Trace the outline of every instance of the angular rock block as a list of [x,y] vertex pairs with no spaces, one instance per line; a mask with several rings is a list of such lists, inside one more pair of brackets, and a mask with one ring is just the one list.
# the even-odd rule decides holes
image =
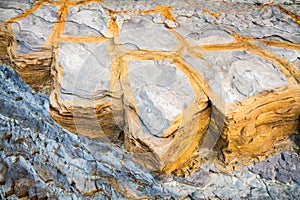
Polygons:
[[263,158],[278,151],[277,144],[291,135],[299,133],[300,97],[300,86],[299,57],[300,47],[298,6],[272,5],[230,4],[223,1],[214,1],[209,4],[204,1],[193,1],[159,2],[147,3],[132,1],[126,3],[115,1],[96,1],[39,1],[35,3],[14,1],[3,1],[0,5],[0,10],[6,14],[1,16],[0,51],[1,62],[9,62],[24,80],[37,90],[41,91],[49,86],[51,81],[52,88],[50,99],[50,114],[56,122],[71,131],[91,137],[112,140],[119,140],[123,131],[125,147],[139,163],[154,171],[160,171],[167,173],[185,168],[188,174],[197,167],[194,161],[202,157],[200,148],[206,148],[209,152],[218,140],[217,148],[221,149],[226,163],[237,167],[245,164],[257,157]]
[[[112,59],[107,51],[108,42],[101,42],[96,44],[75,44],[63,43],[56,49],[55,60],[53,63],[52,70],[54,79],[53,86],[53,90],[50,96],[50,100],[51,104],[50,111],[51,116],[60,124],[70,130],[91,137],[117,139],[119,136],[120,130],[119,126],[123,124],[123,109],[121,105],[121,92],[115,88],[111,89],[110,86],[112,80],[110,71]],[[115,98],[120,100],[111,100]],[[114,102],[114,111],[112,108]]]
[[[208,11],[209,17],[204,13],[199,13],[199,18],[180,16],[176,21],[181,25],[173,29],[178,33],[193,47],[201,47],[204,59],[195,58],[190,52],[184,55],[184,61],[200,74],[201,78],[206,82],[206,93],[212,103],[212,113],[209,131],[221,134],[221,139],[218,144],[222,151],[227,163],[231,163],[236,167],[249,162],[249,158],[264,157],[274,152],[276,143],[289,135],[299,133],[300,94],[299,87],[299,51],[299,34],[295,34],[299,28],[299,22],[293,13],[279,6],[265,6],[258,9],[251,9],[252,5],[238,5],[234,11],[225,5],[212,12]],[[279,16],[283,20],[278,20],[275,16]],[[249,20],[243,20],[246,15]]]
[[141,57],[137,60],[132,60],[132,57],[124,58],[122,67],[128,72],[121,76],[121,83],[124,93],[124,97],[126,125],[125,146],[139,163],[154,171],[169,173],[173,171],[189,157],[199,144],[207,129],[210,119],[210,109],[208,106],[208,99],[201,89],[201,87],[190,73],[184,74],[188,71],[175,60],[139,60],[141,59],[150,59],[151,55]]
[[[52,58],[52,48],[51,33],[57,19],[59,7],[57,6],[42,5],[41,2],[37,3],[23,2],[5,1],[0,5],[4,8],[8,7],[10,9],[4,9],[4,15],[1,20],[4,22],[2,26],[2,32],[6,36],[4,41],[7,40],[7,53],[9,56],[9,63],[22,78],[26,82],[33,88],[38,91],[50,86],[50,69]],[[18,13],[23,9],[23,13]],[[31,72],[35,72],[33,77]],[[25,7],[29,10],[24,10]],[[12,17],[11,19],[7,17]]]
[[275,142],[292,133],[297,133],[297,128],[299,121],[299,111],[300,107],[299,96],[300,91],[298,83],[294,84],[295,80],[292,77],[290,85],[288,80],[275,65],[268,61],[245,51],[220,51],[204,53],[206,61],[196,59],[188,55],[183,59],[192,66],[208,81],[207,94],[220,115],[214,120],[219,127],[216,131],[222,130],[220,145],[221,145],[227,162],[240,162],[244,158],[263,155],[263,152],[267,152],[274,146]]

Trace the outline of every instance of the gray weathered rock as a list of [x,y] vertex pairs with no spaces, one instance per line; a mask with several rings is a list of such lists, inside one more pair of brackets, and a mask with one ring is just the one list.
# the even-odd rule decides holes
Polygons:
[[52,30],[54,26],[56,21],[59,8],[58,6],[49,6],[43,5],[37,10],[32,14],[11,24],[12,30],[14,33],[15,39],[18,41],[16,49],[18,54],[28,54],[28,53],[41,51],[45,42]]
[[106,10],[104,10],[102,6],[100,4],[94,3],[90,3],[92,4],[85,4],[77,6],[71,6],[69,10],[67,17],[66,15],[65,30],[65,35],[78,36],[99,35],[103,35],[107,29],[108,27],[108,22],[110,18]]
[[23,13],[26,10],[31,8],[34,4],[34,2],[33,1],[23,0],[2,0],[0,3],[0,7],[1,13],[0,22],[3,22],[10,19],[14,17],[16,17]]
[[[256,164],[244,167],[231,174],[224,174],[210,164],[203,165],[192,175],[186,177],[166,176],[157,176],[136,164],[128,154],[117,145],[109,145],[95,139],[91,139],[71,133],[59,127],[50,117],[47,110],[49,103],[47,96],[36,94],[7,66],[0,66],[0,133],[1,137],[0,144],[1,151],[0,155],[1,165],[0,175],[5,182],[1,181],[0,194],[1,199],[18,199],[16,195],[22,196],[27,195],[31,198],[86,199],[85,194],[91,195],[88,199],[129,199],[145,197],[152,199],[168,199],[172,197],[176,199],[187,197],[194,199],[204,199],[217,197],[222,199],[226,198],[237,199],[243,198],[254,199],[262,198],[266,199],[298,199],[300,192],[299,178],[300,158],[296,153],[285,151],[281,152],[266,160]],[[263,172],[266,167],[270,167],[272,177]],[[286,174],[280,174],[283,169]]]
[[178,42],[176,37],[168,30],[167,30],[163,24],[156,23],[146,17],[134,17],[129,21],[123,23],[122,28],[120,32],[119,39],[120,41],[116,40],[116,44],[124,44],[128,45],[129,44],[137,47],[137,49],[151,50],[162,51],[170,51],[175,47]]
[[[15,1],[1,0],[0,5],[0,61],[8,64],[35,90],[49,94],[52,89],[50,97],[34,93],[6,66],[0,67],[0,198],[16,199],[24,197],[35,198],[83,199],[136,199],[140,198],[177,199],[202,199],[213,198],[228,199],[299,198],[299,155],[290,151],[284,151],[271,155],[283,149],[296,150],[299,146],[299,89],[300,77],[299,40],[299,2],[290,0],[263,1],[259,0],[215,0],[211,2],[190,0],[146,1],[59,1]],[[161,175],[148,171],[144,166],[154,171],[169,173],[175,171],[170,175]],[[50,116],[69,131],[57,125],[49,116],[48,107],[50,107]],[[255,160],[257,163],[234,170]],[[76,135],[68,131],[76,132],[91,138]],[[225,175],[222,170],[234,172]],[[214,166],[206,160],[213,159]]]

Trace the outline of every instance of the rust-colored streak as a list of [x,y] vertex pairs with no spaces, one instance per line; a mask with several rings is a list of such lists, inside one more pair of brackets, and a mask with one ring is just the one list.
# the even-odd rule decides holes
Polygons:
[[172,15],[170,11],[172,8],[171,6],[166,7],[160,6],[156,9],[160,10],[160,11],[164,18],[166,18],[166,19],[171,21],[176,22],[176,21]]
[[[206,89],[207,85],[206,85],[204,80],[193,68],[188,65],[181,59],[181,55],[176,53],[177,52],[167,52],[153,51],[141,50],[137,50],[129,53],[125,55],[121,55],[119,59],[117,60],[124,59],[127,61],[132,60],[170,60],[177,65],[176,66],[176,67],[185,73],[192,84],[192,86],[197,96],[201,96],[201,94],[206,93]],[[121,76],[126,76],[128,75],[122,73]],[[198,90],[200,86],[201,90]]]
[[300,81],[300,75],[299,71],[296,70],[296,68],[283,58],[263,48],[256,45],[255,45],[249,41],[244,41],[246,42],[233,43],[225,45],[224,44],[218,45],[212,45],[202,46],[202,48],[206,51],[227,50],[244,50],[252,53],[257,55],[258,56],[267,60],[276,65],[280,70],[287,78],[289,82],[290,83],[294,84],[295,83],[299,83]]
[[108,39],[101,36],[93,35],[95,36],[71,36],[61,35],[57,40],[58,43],[64,42],[73,43],[99,43],[104,41]]
[[156,51],[140,50],[136,50],[131,52],[127,54],[126,55],[126,60],[160,60],[167,59],[172,60],[176,57],[179,56],[172,52]]
[[267,4],[259,5],[258,4],[258,8],[263,9],[267,7],[272,6],[275,4],[273,3],[265,3]]
[[73,6],[79,5],[82,4],[87,4],[93,2],[94,2],[98,3],[102,1],[103,0],[84,0],[80,1],[68,1],[68,5]]
[[[204,79],[198,71],[186,63],[183,58],[187,55],[205,60],[204,52],[229,51],[247,51],[277,66],[280,71],[287,77],[288,86],[261,92],[243,100],[226,106],[230,107],[230,112],[224,111],[226,119],[223,131],[224,138],[230,141],[228,148],[238,153],[249,152],[256,147],[242,143],[252,137],[240,136],[240,133],[260,133],[259,137],[267,132],[269,125],[264,122],[273,123],[275,118],[279,124],[291,115],[290,119],[298,118],[299,93],[300,73],[293,65],[280,56],[254,43],[253,41],[260,42],[265,45],[300,51],[300,44],[288,42],[260,39],[254,37],[242,36],[227,28],[235,40],[233,43],[198,45],[193,44],[165,22],[168,29],[176,38],[179,43],[169,51],[133,50],[114,43],[114,37],[119,36],[120,28],[116,20],[118,15],[127,14],[131,16],[157,14],[172,22],[177,22],[172,13],[173,6],[157,6],[147,10],[138,9],[115,11],[101,5],[108,14],[109,18],[106,32],[99,35],[74,36],[64,35],[65,22],[69,7],[95,2],[99,3],[103,0],[63,0],[59,1],[47,0],[38,0],[35,5],[20,15],[4,22],[5,30],[0,30],[0,37],[7,39],[7,41],[0,42],[0,46],[8,47],[9,43],[5,29],[13,37],[13,32],[10,28],[10,24],[31,14],[45,4],[59,7],[57,18],[53,28],[40,52],[31,54],[19,55],[16,49],[17,42],[15,39],[10,47],[0,52],[0,60],[9,59],[17,63],[15,68],[24,74],[22,78],[32,79],[31,70],[40,67],[45,72],[40,80],[50,80],[50,72],[53,78],[52,84],[54,88],[50,99],[52,110],[50,115],[62,125],[76,132],[78,130],[74,125],[73,118],[74,108],[67,108],[73,102],[65,101],[59,102],[60,86],[63,78],[62,67],[58,62],[58,46],[62,43],[100,43],[105,41],[108,55],[111,61],[110,72],[110,94],[115,100],[115,104],[125,109],[123,94],[130,102],[130,112],[138,113],[138,109],[128,77],[128,62],[135,60],[167,60],[172,62],[178,70],[182,71],[188,79],[195,92],[195,100],[184,110],[185,114],[181,113],[174,118],[170,125],[163,133],[163,140],[174,140],[181,144],[188,140],[189,144],[185,146],[185,151],[177,155],[174,160],[163,157],[164,165],[160,170],[166,173],[170,173],[184,163],[195,150],[206,129],[210,119],[210,105],[206,102],[210,99],[213,106],[220,97],[214,97],[213,91],[208,84],[209,79]],[[290,16],[300,26],[300,17],[279,5],[280,10]],[[111,102],[105,103],[98,101],[97,112],[111,107]],[[193,116],[197,110],[201,111],[202,119],[195,115],[200,123],[196,124],[194,119],[185,116]],[[217,19],[223,12],[212,12],[208,10],[201,10]],[[188,134],[195,130],[202,130],[192,139],[186,139]],[[275,102],[262,109],[259,105],[266,105],[271,98]],[[127,117],[127,120],[131,120],[139,126],[139,119]],[[290,93],[296,96],[285,102],[285,96],[279,96],[283,94],[290,98]],[[181,129],[182,124],[185,124],[184,131],[175,133],[177,129]],[[288,112],[284,117],[273,112]],[[296,101],[297,105],[293,107],[288,106]],[[113,121],[103,120],[107,125]],[[269,5],[255,7],[261,9]],[[82,106],[83,113],[88,111]],[[107,128],[107,132],[111,132],[112,128]],[[177,151],[170,148],[172,154]],[[230,161],[230,156],[226,155],[226,159]],[[43,65],[38,64],[43,59]],[[207,62],[208,71],[211,68]],[[87,126],[81,126],[82,131]],[[191,120],[188,125],[186,120]],[[295,129],[291,124],[290,129]],[[96,136],[89,133],[90,137]],[[266,131],[259,127],[265,127]],[[253,104],[257,105],[254,110]],[[237,146],[244,145],[244,147]]]
[[210,52],[218,51],[231,50],[241,50],[245,49],[245,44],[241,42],[234,42],[236,43],[219,44],[203,45],[199,46],[205,51]]
[[153,13],[161,13],[164,18],[171,21],[176,22],[175,18],[172,15],[170,10],[172,9],[172,6],[157,6],[157,7],[151,10],[142,11],[135,13],[138,15],[147,15]]
[[56,6],[58,6],[62,4],[62,2],[58,1],[40,1],[43,2],[45,4]]
[[114,35],[112,36],[115,36],[119,34],[119,28],[116,21],[115,17],[114,17],[112,14],[108,23],[108,27],[109,31]]
[[[177,166],[182,164],[193,152],[197,148],[199,141],[207,127],[209,120],[210,108],[206,109],[207,105],[207,96],[203,92],[201,86],[196,78],[197,73],[195,71],[195,77],[192,71],[190,71],[190,67],[182,64],[183,60],[180,59],[180,55],[175,52],[147,51],[143,50],[137,50],[128,53],[124,55],[120,55],[116,60],[115,64],[112,65],[114,69],[110,72],[113,74],[115,70],[119,70],[120,76],[122,81],[124,85],[131,85],[126,77],[128,77],[128,62],[132,60],[169,60],[173,62],[179,70],[185,73],[191,84],[195,92],[196,96],[194,104],[184,111],[189,112],[188,116],[192,116],[199,109],[199,117],[203,117],[203,121],[201,118],[201,123],[198,123],[198,126],[186,126],[187,130],[191,131],[191,135],[187,137],[182,137],[186,132],[182,131],[182,132],[178,131],[174,137],[167,138],[163,138],[159,141],[150,137],[148,138],[153,142],[158,144],[156,145],[162,144],[166,145],[167,152],[175,154],[176,159],[170,161],[166,161],[162,158],[168,153],[161,154],[162,157],[160,159],[165,163],[159,166],[160,170],[167,174],[168,174],[175,170]],[[186,123],[187,119],[184,119],[182,114],[179,114],[173,119],[169,128],[164,131],[163,137],[167,137],[174,133],[174,130],[180,129],[183,122]],[[130,105],[133,105],[135,112],[138,113],[138,107],[133,94],[131,86],[123,88],[124,92],[130,101]],[[181,142],[189,145],[184,145],[184,150],[179,154],[169,145],[173,143],[175,145]],[[154,148],[153,151],[160,153],[160,148]],[[139,120],[135,121],[135,122],[138,127],[140,126]],[[114,86],[118,79],[114,78],[113,82]],[[193,142],[188,142],[191,140]],[[193,122],[196,120],[192,120]]]
[[37,3],[32,7],[29,9],[25,11],[20,15],[5,21],[4,24],[12,23],[18,20],[20,20],[26,17],[34,12],[44,4],[44,2],[39,2]]
[[240,35],[235,32],[233,32],[233,36],[236,41],[239,42],[248,42],[248,41],[257,39],[257,38],[249,36],[244,36]]
[[253,44],[249,42],[246,50],[259,56],[271,62],[276,65],[287,78],[290,84],[296,84],[300,83],[300,72],[292,65],[286,60],[283,58],[263,48]]
[[[202,54],[203,50],[200,46],[191,45],[188,41],[173,29],[171,29],[173,28],[169,29],[176,37],[179,42],[178,45],[179,45],[179,49],[187,49],[188,52],[193,56],[204,60],[204,58]],[[181,54],[181,52],[178,52],[178,54]]]
[[300,26],[300,16],[299,16],[288,10],[279,5],[278,6],[280,10],[288,15]]
[[287,42],[278,41],[268,40],[258,40],[261,42],[267,45],[272,46],[283,48],[295,50],[298,50],[299,52],[300,48],[300,44],[298,44]]
[[221,14],[222,13],[215,12],[211,12],[206,9],[205,8],[204,12],[216,18],[218,18]]
[[[263,48],[258,46],[251,43],[252,40],[256,40],[256,38],[252,37],[242,36],[234,32],[233,34],[234,38],[238,42],[234,43],[214,45],[209,45],[201,46],[204,50],[208,51],[225,50],[243,50],[248,51],[255,54],[260,57],[265,59],[276,65],[287,78],[289,81],[289,83],[293,83],[292,84],[300,82],[300,73],[287,61],[283,58]],[[298,44],[287,43],[277,42],[271,41],[270,43],[274,45],[283,45],[284,44],[291,48],[295,48],[299,46]]]
[[58,13],[58,17],[56,22],[52,30],[52,31],[48,37],[45,43],[45,45],[50,45],[57,40],[60,36],[64,34],[65,19],[68,12],[68,5],[65,3],[63,3],[60,8],[59,12]]
[[175,18],[172,16],[171,12],[172,6],[158,6],[155,8],[150,10],[146,10],[138,11],[135,12],[131,10],[126,10],[116,11],[106,8],[106,9],[112,17],[112,15],[117,15],[131,13],[137,16],[138,15],[148,15],[154,13],[161,13],[164,18],[171,21],[176,22]]
[[[237,33],[233,33],[236,40],[241,42],[244,43],[243,47],[248,51],[255,54],[264,59],[268,60],[277,66],[281,71],[288,79],[290,83],[294,83],[294,80],[299,83],[300,81],[300,73],[287,61],[281,57],[263,48],[258,46],[251,43],[251,40],[253,40],[256,38],[238,35]],[[291,46],[293,45],[288,45]]]
[[[103,37],[89,36],[76,37],[68,36],[62,36],[64,35],[65,21],[66,15],[67,17],[69,7],[94,2],[101,2],[101,0],[97,0],[75,1],[64,0],[60,2],[53,2],[57,5],[61,5],[60,9],[58,13],[57,22],[56,20],[55,25],[53,28],[44,45],[50,45],[55,42],[61,42],[65,40],[72,43],[76,43],[77,41],[86,42],[90,43],[95,42],[103,41]],[[52,4],[52,2],[46,2]],[[59,37],[64,37],[62,38]]]

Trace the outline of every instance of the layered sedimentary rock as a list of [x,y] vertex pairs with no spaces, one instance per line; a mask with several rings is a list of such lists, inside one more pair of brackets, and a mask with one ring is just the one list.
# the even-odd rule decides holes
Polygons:
[[[107,52],[107,48],[108,42],[102,42],[97,44],[73,44],[63,43],[57,48],[53,65],[53,75],[55,78],[54,89],[51,94],[51,116],[62,125],[72,131],[77,132],[90,137],[107,137],[111,139],[117,139],[121,129],[117,126],[122,126],[123,120],[123,110],[121,104],[121,95],[120,90],[110,90],[110,68],[112,60]],[[114,112],[112,112],[112,105],[114,102]],[[114,98],[120,100],[113,100]],[[115,122],[119,119],[118,123]]]
[[199,168],[191,175],[184,177],[180,177],[172,175],[154,174],[145,168],[136,163],[126,151],[115,145],[69,132],[52,121],[48,111],[49,99],[47,95],[37,94],[29,88],[11,68],[7,66],[0,65],[0,179],[0,199],[7,199],[96,199],[157,199],[212,199],[216,196],[220,199],[257,199],[262,198],[271,199],[300,199],[300,157],[295,152],[285,151],[278,153],[263,161],[238,169],[231,174],[223,173],[211,164],[207,163]]
[[[210,110],[208,106],[207,98],[191,75],[186,75],[172,61],[166,60],[160,60],[156,61],[150,60],[140,60],[136,61],[127,61],[128,71],[128,78],[122,78],[121,81],[125,94],[125,103],[127,123],[125,139],[126,148],[132,153],[133,157],[148,168],[157,171],[162,171],[169,173],[177,168],[177,166],[183,163],[186,159],[196,148],[205,133],[210,120]],[[158,76],[148,76],[155,73]]]
[[[32,3],[28,1],[21,2],[15,1],[1,1],[1,7],[3,11],[3,15],[1,21],[4,22],[1,26],[5,27],[3,32],[6,36],[5,40],[8,40],[7,52],[9,56],[9,61],[19,75],[37,91],[42,90],[50,86],[50,69],[53,51],[52,40],[51,33],[54,27],[57,17],[59,7],[54,5],[44,5],[40,2]],[[32,76],[32,71],[35,71],[34,78]]]
[[111,140],[121,139],[124,131],[125,147],[139,163],[154,171],[169,173],[175,170],[195,169],[194,161],[202,157],[201,149],[211,150],[217,141],[227,163],[239,166],[258,156],[264,157],[275,152],[276,148],[272,149],[277,142],[298,131],[300,108],[300,87],[299,56],[300,46],[298,6],[276,5],[231,4],[221,1],[214,1],[209,4],[203,1],[147,2],[95,1],[45,1],[17,3],[13,1],[3,1],[0,6],[6,14],[1,25],[1,60],[11,63],[20,76],[36,90],[42,90],[48,87],[51,79],[50,113],[54,120],[67,129],[90,137]]
[[[203,54],[205,61],[186,54],[184,58],[186,62],[196,70],[207,82],[207,93],[212,103],[223,116],[216,121],[216,131],[220,131],[220,126],[223,126],[222,139],[218,145],[222,145],[226,161],[237,164],[245,162],[244,158],[262,155],[273,147],[274,143],[292,133],[296,133],[299,122],[299,69],[297,69],[299,60],[297,56],[299,52],[299,21],[290,13],[280,6],[266,6],[251,11],[248,9],[251,5],[244,4],[233,11],[223,5],[222,10],[215,11],[209,20],[218,26],[203,23],[204,19],[193,20],[185,17],[180,18],[184,25],[178,28],[178,32],[193,45],[199,45],[205,50]],[[275,49],[271,50],[273,46],[281,48],[280,57]],[[214,41],[213,33],[218,35],[218,43]],[[286,55],[290,55],[288,63]],[[279,15],[281,20],[275,20]],[[248,20],[243,20],[246,15]],[[222,15],[224,11],[228,15]],[[294,21],[290,19],[291,15]]]

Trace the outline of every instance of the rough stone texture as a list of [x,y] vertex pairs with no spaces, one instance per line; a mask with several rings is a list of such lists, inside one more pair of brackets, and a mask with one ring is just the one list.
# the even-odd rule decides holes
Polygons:
[[[162,16],[168,19],[167,25],[171,26],[174,21],[171,16],[169,7],[158,6],[151,11],[144,10],[140,2],[127,14],[106,8],[105,4],[89,3],[75,3],[70,2],[61,6],[59,20],[66,22],[58,24],[53,30],[59,33],[53,33],[54,51],[54,61],[51,69],[53,88],[50,97],[51,105],[50,109],[51,115],[58,123],[72,131],[94,138],[105,138],[109,140],[118,140],[122,129],[125,133],[125,146],[137,161],[152,170],[170,173],[185,161],[197,147],[207,128],[209,121],[210,109],[208,105],[208,100],[200,85],[179,62],[173,53],[164,56],[161,52],[171,51],[178,48],[178,40],[176,35],[166,28],[164,24],[156,20],[162,12]],[[173,88],[172,84],[174,80],[170,70],[161,72],[171,74],[163,78],[157,77],[163,81],[153,84],[153,80],[147,80],[145,70],[131,70],[132,63],[137,62],[139,68],[142,63],[153,62],[158,62],[157,70],[149,67],[148,73],[160,73],[158,68],[164,67],[168,61],[178,75]],[[154,92],[150,98],[134,93],[141,85]],[[143,80],[136,85],[132,78],[134,72],[136,77],[144,76]],[[163,104],[157,96],[164,92],[171,95],[165,95]],[[192,98],[182,99],[187,93],[194,94]],[[96,15],[102,15],[102,21],[97,20]],[[184,102],[176,103],[174,98]],[[152,53],[146,54],[142,52],[153,51]],[[151,13],[159,14],[151,17]],[[163,128],[159,123],[163,120]],[[144,100],[140,102],[139,96]]]
[[71,44],[65,43],[61,44],[56,55],[57,60],[53,66],[60,65],[64,66],[62,71],[53,70],[58,73],[53,73],[55,77],[61,77],[61,79],[54,81],[54,88],[50,98],[53,103],[51,104],[52,116],[64,126],[69,128],[72,132],[77,132],[90,137],[103,137],[108,135],[111,139],[117,139],[120,132],[118,125],[122,125],[122,120],[117,125],[113,117],[116,119],[122,115],[122,108],[119,113],[116,106],[118,101],[114,100],[114,113],[112,113],[112,98],[118,98],[119,94],[114,89],[110,90],[110,68],[112,61],[112,59],[106,50],[107,49],[108,41],[95,44]]
[[[209,159],[221,170],[230,171],[254,161],[262,160],[281,150],[294,150],[298,148],[300,105],[299,40],[299,6],[297,1],[248,1],[244,4],[239,1],[190,1],[171,0],[162,2],[156,1],[102,1],[98,0],[84,1],[56,1],[0,1],[0,8],[6,16],[1,16],[0,35],[0,59],[2,63],[8,63],[34,90],[48,94],[51,85],[50,106],[50,115],[56,122],[70,131],[94,138],[101,145],[103,140],[118,146],[120,155],[124,154],[122,148],[127,148],[134,160],[153,171],[168,173],[173,172],[178,175],[190,175],[193,171],[206,178],[194,184],[207,187],[210,180],[215,181],[220,178],[198,167]],[[186,188],[166,196],[193,198],[194,176],[179,181],[192,184],[186,187],[174,182],[164,184],[156,183],[154,189],[146,188],[147,192],[141,192],[139,179],[134,176],[135,183],[124,186],[117,176],[110,176],[105,183],[86,177],[97,163],[90,163],[83,153],[76,153],[69,162],[71,167],[62,164],[62,176],[72,189],[61,187],[52,190],[75,190],[84,195],[93,195],[109,184],[128,198],[143,198],[176,186]],[[38,175],[45,184],[54,184],[57,172],[39,158],[33,159],[12,153],[2,166],[4,176],[10,176],[14,167],[19,179],[9,178],[3,187],[4,194],[8,196],[14,193],[20,197],[31,195],[35,192],[29,189]],[[279,181],[288,184],[299,181],[289,173],[296,173],[298,168],[278,160],[284,167],[273,166],[253,168],[255,172],[266,179]],[[231,182],[230,194],[207,189],[209,197],[232,198],[245,197],[243,192],[236,192],[235,187],[247,188],[248,184],[230,176],[218,185],[223,188]],[[45,141],[45,149],[55,155],[64,155],[64,149],[59,142]],[[21,137],[14,140],[22,153],[29,145],[28,140]],[[110,154],[99,158],[120,167],[124,157],[111,161]],[[270,189],[252,191],[267,195],[277,189],[270,184]],[[61,134],[66,132],[47,119],[53,128]],[[8,113],[14,106],[3,107],[3,115]],[[18,95],[14,100],[20,103],[24,101],[24,97]],[[29,161],[38,163],[29,171]],[[10,143],[11,136],[5,136],[3,141]],[[117,194],[110,189],[110,198]],[[16,116],[26,121],[25,115]],[[201,197],[203,191],[194,191]],[[83,141],[82,148],[89,148]],[[41,128],[34,129],[38,135]],[[40,193],[44,186],[36,189]],[[165,181],[168,177],[158,176]],[[93,141],[79,136],[82,140]],[[41,116],[35,112],[33,117]],[[41,110],[43,116],[49,116]],[[286,170],[286,165],[293,168]],[[73,147],[65,147],[68,151]]]
[[[65,27],[64,34],[67,35],[77,36],[84,35],[95,35],[104,34],[108,27],[109,18],[110,18],[106,11],[100,4],[96,3],[93,3],[89,4],[85,4],[77,6],[71,6],[69,9],[68,14],[66,17]],[[85,16],[89,16],[88,18]]]
[[[162,171],[166,173],[170,173],[176,169],[178,165],[182,164],[187,159],[186,153],[194,151],[205,131],[209,123],[209,118],[210,110],[207,106],[207,101],[199,86],[189,82],[189,77],[185,75],[182,71],[178,70],[173,60],[141,60],[137,61],[128,61],[128,81],[125,77],[121,79],[122,88],[128,88],[128,82],[132,91],[125,90],[124,94],[125,98],[126,114],[127,124],[125,128],[127,134],[125,136],[125,146],[132,154],[136,160],[148,168],[154,171]],[[149,74],[156,74],[156,76],[149,76]]]
[[59,7],[55,6],[48,6],[44,5],[40,7],[40,8],[30,15],[11,24],[12,31],[14,34],[15,40],[17,40],[16,49],[16,53],[21,55],[30,53],[35,52],[39,52],[46,41],[56,21],[57,16]]
[[[204,1],[167,1],[163,3],[155,2],[130,1],[126,3],[116,1],[68,2],[62,5],[59,1],[36,4],[36,10],[25,17],[6,21],[7,26],[17,23],[22,25],[23,21],[33,22],[32,17],[43,14],[52,31],[46,40],[46,33],[39,38],[45,41],[45,45],[53,44],[53,60],[51,69],[53,88],[50,99],[51,115],[58,123],[72,131],[91,137],[104,137],[115,140],[119,138],[121,130],[125,132],[125,146],[139,162],[154,170],[170,172],[186,162],[191,157],[197,145],[210,144],[210,149],[215,144],[215,140],[210,141],[204,138],[223,136],[218,144],[224,155],[226,163],[236,166],[245,164],[247,156],[250,161],[257,156],[269,155],[277,151],[273,149],[277,142],[297,132],[299,121],[299,83],[300,79],[299,66],[299,18],[296,14],[297,2],[266,2],[265,6],[258,1],[247,3],[219,1],[212,1],[209,5]],[[182,84],[192,86],[196,95],[192,102],[181,102],[189,106],[183,106],[175,103],[173,107],[168,105],[173,101],[168,102],[158,98],[160,105],[143,93],[150,89],[157,97],[164,91],[165,98],[170,98],[166,93],[174,94],[173,99],[179,99],[185,88],[175,88],[180,93],[173,93],[171,82],[162,82],[159,87],[151,87],[145,78],[137,84],[147,85],[147,89],[136,94],[137,85],[132,80],[131,65],[136,62],[143,63],[169,60],[190,82]],[[159,78],[158,72],[150,67],[146,70],[135,69],[136,76],[142,77],[146,74],[154,74]],[[60,6],[57,18],[58,23],[52,28],[55,9]],[[212,111],[210,124],[207,133],[209,107]],[[167,113],[179,111],[176,116],[170,117]],[[43,11],[45,6],[49,7],[48,12]],[[186,82],[184,78],[180,78],[181,82]],[[257,148],[263,143],[263,148]],[[237,164],[237,159],[243,159]]]
[[178,42],[176,38],[169,30],[165,29],[165,25],[153,22],[151,18],[141,17],[134,17],[125,22],[122,26],[119,37],[120,37],[120,41],[116,41],[116,44],[129,44],[133,45],[138,49],[150,50],[165,51],[169,51],[173,49]]
[[208,53],[204,53],[205,57],[208,61],[204,63],[202,59],[197,59],[186,54],[185,61],[201,74],[208,82],[210,89],[224,102],[222,103],[217,101],[213,95],[211,97],[212,102],[216,102],[215,105],[224,113],[228,112],[226,105],[239,101],[252,96],[257,93],[279,87],[283,87],[288,85],[287,79],[276,66],[271,63],[245,51],[218,51],[220,52]]
[[70,132],[58,126],[50,117],[48,111],[49,101],[48,96],[34,93],[15,73],[11,68],[1,65],[0,70],[0,151],[0,199],[18,199],[24,196],[31,198],[72,199],[136,199],[140,198],[157,199],[243,199],[299,199],[300,189],[300,158],[295,152],[285,151],[280,152],[265,160],[239,169],[230,174],[225,174],[211,164],[204,164],[191,175],[185,177],[158,175],[152,173],[134,162],[129,154],[121,148],[120,144],[108,144],[96,139],[90,139]]
[[0,21],[3,22],[12,18],[16,17],[20,15],[26,10],[30,9],[34,4],[34,2],[25,0],[2,0],[1,3],[1,7],[0,9],[2,14],[1,17]]
[[[163,131],[169,126],[171,122],[189,103],[195,97],[195,93],[186,76],[181,71],[177,70],[175,65],[165,60],[160,61],[143,60],[139,61],[130,61],[128,65],[128,76],[138,108],[139,112],[141,112],[140,117],[141,124],[143,124],[143,131],[146,131],[158,137],[163,137]],[[169,107],[169,110],[158,109],[161,107]],[[157,76],[148,76],[152,73],[157,74]],[[144,73],[140,72],[142,71],[147,71]]]
[[[22,1],[1,1],[0,6],[4,14],[1,20],[1,25],[3,40],[5,41],[5,46],[1,44],[1,49],[7,52],[2,57],[3,62],[9,62],[14,68],[20,76],[36,90],[38,90],[46,92],[50,86],[50,82],[49,78],[52,55],[51,54],[52,44],[48,39],[50,38],[51,28],[53,28],[56,21],[56,17],[58,14],[58,6],[48,6],[42,5],[42,2]],[[30,73],[32,70],[36,71],[34,80]]]

